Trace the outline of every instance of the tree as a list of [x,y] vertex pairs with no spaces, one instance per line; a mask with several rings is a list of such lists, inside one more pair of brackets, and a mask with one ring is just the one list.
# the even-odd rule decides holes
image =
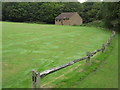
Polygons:
[[61,9],[63,6],[63,4],[59,3],[43,3],[39,8],[39,10],[37,12],[38,15],[36,15],[38,19],[39,20],[43,22],[52,23],[54,23],[55,17],[61,13]]
[[103,20],[105,24],[106,27],[110,29],[113,29],[118,30],[120,25],[120,21],[119,23],[120,17],[120,2],[105,2],[107,3],[103,3],[103,9],[104,7],[103,12]]
[[86,2],[84,3],[83,4],[83,9],[82,14],[83,12],[82,16],[84,20],[85,24],[86,23],[94,21],[102,19],[100,17],[100,12],[101,2]]

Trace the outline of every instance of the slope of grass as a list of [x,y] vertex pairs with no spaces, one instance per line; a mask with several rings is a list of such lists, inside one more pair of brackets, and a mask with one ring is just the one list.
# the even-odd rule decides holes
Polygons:
[[[85,64],[85,63],[81,65],[80,63],[78,66],[74,66],[72,69],[73,72],[65,72],[65,74],[60,75],[57,80],[54,80],[54,84],[55,86],[53,87],[65,88],[69,87],[70,88],[118,88],[118,58],[117,59],[118,55],[118,51],[117,53],[118,48],[117,45],[118,45],[117,40],[118,42],[117,37],[113,40],[113,41],[111,45],[108,47],[107,48],[105,53],[101,53],[101,52],[99,53],[91,59],[91,65],[86,67],[84,64]],[[49,85],[48,87],[52,86],[53,83],[48,83]],[[109,62],[106,60],[110,59]],[[90,79],[88,78],[92,78],[92,80]],[[96,73],[97,68],[98,70]],[[89,73],[94,72],[91,74]],[[63,75],[64,77],[64,78],[62,77]],[[103,65],[100,64],[102,63]],[[70,68],[69,70],[71,70]],[[99,70],[100,68],[100,72]],[[58,82],[55,82],[56,81]]]
[[[111,34],[110,32],[96,28],[92,27],[88,27],[70,26],[61,26],[42,24],[32,24],[20,23],[4,22],[2,23],[3,27],[3,46],[2,50],[3,54],[3,59],[2,63],[3,67],[3,87],[6,88],[30,88],[31,86],[31,69],[35,69],[41,72],[45,70],[59,65],[64,64],[72,60],[80,58],[84,56],[85,56],[87,51],[92,51],[101,47],[102,44],[105,43]],[[61,70],[51,74],[47,76],[41,80],[41,87],[59,87],[58,83],[62,81],[61,85],[64,85],[64,87],[67,87],[77,80],[79,80],[80,79],[76,77],[80,75],[82,70],[81,68],[85,66],[84,65],[85,61],[81,61],[83,62],[76,63],[76,64]],[[74,71],[78,72],[76,73],[72,72]],[[77,75],[74,78],[73,76]],[[66,84],[67,81],[67,86]]]
[[[74,87],[81,88],[118,88],[118,39],[117,35],[115,39],[113,39],[111,46],[107,48],[107,50],[105,54],[107,54],[109,55],[105,58],[101,58],[103,57],[101,56],[100,56],[96,58],[97,60],[100,59],[100,60],[103,59],[104,62],[103,62],[97,70],[97,71],[94,72],[89,75],[87,75],[89,76],[82,81],[81,82],[77,82],[77,85],[72,86]],[[112,50],[110,50],[110,53],[109,52],[109,48],[110,49],[112,48]]]

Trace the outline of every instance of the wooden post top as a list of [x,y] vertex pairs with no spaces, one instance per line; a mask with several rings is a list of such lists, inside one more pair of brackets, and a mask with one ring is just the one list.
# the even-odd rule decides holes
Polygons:
[[36,74],[40,74],[34,69],[32,69],[32,72]]

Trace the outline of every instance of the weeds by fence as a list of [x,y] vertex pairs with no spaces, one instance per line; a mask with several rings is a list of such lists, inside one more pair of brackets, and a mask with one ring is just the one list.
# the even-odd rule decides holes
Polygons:
[[50,69],[46,70],[42,72],[41,73],[36,71],[37,70],[32,70],[32,87],[35,88],[40,88],[40,79],[41,79],[47,75],[54,72],[66,67],[67,67],[74,64],[78,62],[86,59],[86,64],[87,66],[90,65],[90,58],[96,54],[98,52],[102,51],[102,53],[104,53],[107,46],[109,46],[112,40],[116,33],[115,32],[114,30],[113,33],[107,41],[107,43],[106,44],[102,44],[102,48],[96,50],[92,52],[88,52],[86,53],[86,57],[83,57],[79,59],[77,59],[67,63],[68,64],[64,64]]

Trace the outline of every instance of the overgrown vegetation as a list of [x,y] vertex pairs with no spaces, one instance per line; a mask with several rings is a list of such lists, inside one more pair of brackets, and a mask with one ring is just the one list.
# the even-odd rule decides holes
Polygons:
[[104,19],[103,17],[103,22],[104,22],[106,27],[110,29],[114,29],[115,30],[120,31],[119,29],[120,27],[120,21],[119,23],[120,17],[120,2],[110,2],[108,3],[103,3],[103,7],[102,5],[103,9],[103,12],[102,10],[103,15]]
[[85,26],[92,27],[96,27],[105,28],[103,21],[92,21],[94,22],[90,22],[85,24],[79,25],[81,26]]

